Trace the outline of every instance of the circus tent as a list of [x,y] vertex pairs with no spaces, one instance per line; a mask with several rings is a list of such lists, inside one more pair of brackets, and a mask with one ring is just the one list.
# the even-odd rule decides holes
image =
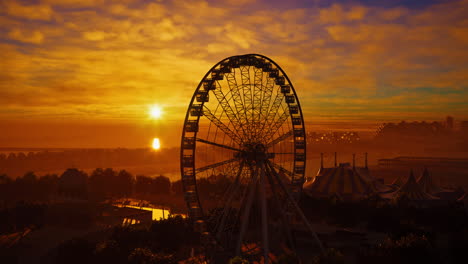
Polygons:
[[398,188],[404,185],[405,183],[408,179],[408,178],[402,175],[399,176],[393,181],[391,185]]
[[424,191],[428,193],[433,195],[439,193],[446,191],[443,189],[435,183],[433,178],[432,176],[429,172],[427,168],[424,168],[424,170],[421,177],[417,180],[418,183]]
[[304,185],[304,192],[308,195],[314,197],[328,197],[337,196],[347,200],[360,199],[373,192],[372,186],[348,163],[340,163],[339,166],[331,168],[321,168],[313,181],[306,182]]
[[410,175],[408,179],[405,184],[401,186],[399,190],[395,192],[394,196],[395,198],[400,197],[405,197],[407,200],[412,201],[421,201],[438,200],[439,198],[432,195],[428,193],[417,183],[412,170],[411,169]]
[[395,188],[394,188],[383,183],[383,179],[379,179],[375,177],[372,175],[367,167],[362,168],[360,167],[356,167],[355,170],[371,187],[372,191],[379,194],[383,194],[395,191]]

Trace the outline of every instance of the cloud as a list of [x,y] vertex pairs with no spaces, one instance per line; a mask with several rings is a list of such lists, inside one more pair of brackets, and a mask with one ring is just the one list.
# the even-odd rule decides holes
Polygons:
[[19,29],[13,29],[8,33],[8,37],[13,40],[26,43],[38,44],[42,43],[44,39],[44,35],[41,32],[37,31],[27,32],[27,33]]
[[353,21],[357,20],[358,21],[364,19],[368,10],[368,8],[359,5],[350,7],[338,4],[334,4],[329,7],[320,9],[319,14],[319,21],[326,24],[329,23],[339,24],[345,21]]
[[86,40],[95,41],[100,41],[110,37],[114,35],[112,34],[101,31],[90,31],[88,32],[83,32],[83,36]]
[[48,21],[52,19],[54,13],[51,7],[47,5],[23,5],[18,3],[14,1],[7,1],[4,3],[7,14],[13,17],[23,18],[33,20],[43,20]]
[[45,2],[51,5],[59,7],[77,8],[90,7],[103,5],[105,2],[105,0],[43,0],[43,2]]
[[[389,8],[356,3],[342,4],[338,2],[329,6],[309,8],[304,5],[282,4],[282,9],[259,1],[248,6],[224,5],[214,1],[163,1],[153,2],[133,0],[120,2],[110,1],[83,2],[73,1],[44,1],[37,5],[11,4],[21,7],[12,13],[5,8],[5,16],[0,18],[0,58],[3,67],[0,73],[0,104],[8,106],[8,112],[0,112],[0,119],[8,117],[13,112],[19,117],[22,109],[31,110],[37,116],[59,116],[62,109],[67,109],[66,115],[75,118],[90,118],[84,112],[99,109],[97,117],[111,119],[116,116],[133,120],[142,115],[141,108],[148,104],[162,102],[168,106],[170,119],[178,120],[184,113],[189,100],[203,75],[218,61],[228,56],[253,52],[267,55],[276,61],[286,72],[295,86],[305,112],[309,115],[371,117],[410,113],[411,108],[419,112],[410,116],[426,116],[444,108],[457,113],[468,112],[468,107],[461,102],[467,97],[468,53],[466,49],[468,30],[462,1],[446,2],[421,9],[412,9],[401,6]],[[438,91],[417,92],[420,87],[438,88]],[[31,14],[33,6],[44,11]]]

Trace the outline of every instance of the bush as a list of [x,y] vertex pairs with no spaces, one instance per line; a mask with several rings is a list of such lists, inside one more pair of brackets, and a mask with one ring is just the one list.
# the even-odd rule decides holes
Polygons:
[[336,249],[332,248],[329,248],[322,254],[314,257],[312,263],[315,264],[340,264],[344,263],[344,258],[342,253]]

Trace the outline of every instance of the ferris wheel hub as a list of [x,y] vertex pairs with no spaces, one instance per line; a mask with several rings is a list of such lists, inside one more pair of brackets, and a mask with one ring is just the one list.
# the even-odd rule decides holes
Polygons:
[[261,143],[247,143],[243,145],[242,151],[235,153],[235,157],[243,160],[250,164],[254,163],[258,163],[264,161],[268,159],[274,158],[274,154],[273,156],[272,153],[267,153],[267,149],[265,145]]

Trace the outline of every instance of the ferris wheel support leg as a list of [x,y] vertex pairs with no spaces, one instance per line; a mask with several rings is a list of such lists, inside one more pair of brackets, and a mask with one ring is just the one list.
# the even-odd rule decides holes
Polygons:
[[241,255],[242,243],[245,233],[247,229],[249,218],[255,192],[255,189],[257,184],[258,168],[255,172],[251,171],[253,172],[252,179],[249,189],[248,196],[242,217],[241,227],[238,241],[236,251],[236,255],[239,256]]
[[[275,206],[281,210],[282,210],[281,206],[280,199],[277,194],[278,194],[275,183],[272,176],[267,167],[266,165],[265,167],[266,175],[272,189],[273,197],[276,204]],[[289,247],[290,245],[294,252],[295,249],[295,245],[291,230],[289,226],[288,220],[286,218],[285,214],[281,214],[281,219],[282,223],[286,230],[286,235],[289,242]]]
[[222,231],[223,233],[225,223],[228,215],[228,210],[229,210],[235,195],[239,189],[240,187],[240,176],[242,172],[244,166],[244,162],[242,162],[240,166],[239,170],[236,176],[233,188],[233,190],[230,194],[224,207],[221,220],[216,236],[219,240],[221,236]]
[[318,245],[322,253],[325,253],[325,251],[322,244],[317,235],[313,229],[310,223],[306,217],[303,213],[301,209],[294,199],[292,195],[286,187],[285,187],[278,174],[269,161],[267,161],[267,163],[275,178],[278,184],[281,188],[286,194],[288,199],[292,204],[303,221],[306,226],[312,234]]
[[266,190],[265,169],[265,165],[263,162],[259,165],[261,172],[260,171],[261,195],[261,205],[262,223],[263,247],[264,259],[264,263],[267,264],[269,263],[269,259],[268,230],[268,222],[267,207]]

